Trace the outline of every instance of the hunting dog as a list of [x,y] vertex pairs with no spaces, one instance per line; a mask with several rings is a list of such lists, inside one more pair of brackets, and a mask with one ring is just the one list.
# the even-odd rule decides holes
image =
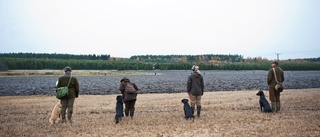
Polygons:
[[55,105],[52,111],[51,116],[49,120],[49,121],[51,124],[52,125],[58,122],[60,117],[61,104],[59,100]]
[[191,120],[194,121],[194,116],[191,108],[188,102],[188,99],[183,99],[180,101],[184,104],[183,108],[185,116],[186,121],[187,120]]
[[120,95],[119,94],[116,98],[117,102],[116,103],[116,111],[115,120],[116,124],[120,122],[121,121],[123,116],[124,116],[123,113],[123,97]]
[[264,92],[260,90],[260,91],[255,95],[260,96],[259,102],[260,106],[261,112],[272,112],[272,109],[271,109],[269,104],[265,97]]

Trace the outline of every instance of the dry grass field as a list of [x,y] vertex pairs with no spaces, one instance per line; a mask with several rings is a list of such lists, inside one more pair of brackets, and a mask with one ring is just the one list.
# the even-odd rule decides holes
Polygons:
[[55,104],[58,100],[53,96],[4,96],[0,97],[0,137],[27,136],[50,136],[92,136],[97,137],[108,136],[112,137],[116,136],[127,137],[139,136],[154,137],[160,136],[169,137],[179,136],[184,137],[204,137],[211,136],[218,137],[222,136],[231,137],[237,136],[241,137],[250,136],[271,136],[280,137],[295,136],[299,137],[304,136],[320,136],[320,89],[300,89],[298,90],[286,90],[281,94],[282,102],[282,109],[280,113],[261,113],[258,104],[259,97],[255,95],[257,91],[217,92],[206,92],[203,98],[202,103],[203,109],[201,118],[196,118],[194,122],[185,120],[183,114],[181,99],[188,97],[185,93],[167,94],[139,94],[136,106],[136,115],[134,119],[126,119],[116,125],[114,121],[116,97],[116,95],[81,95],[76,99],[74,111],[74,120],[73,124],[64,124],[60,123],[50,126],[48,119],[50,118],[51,111]]

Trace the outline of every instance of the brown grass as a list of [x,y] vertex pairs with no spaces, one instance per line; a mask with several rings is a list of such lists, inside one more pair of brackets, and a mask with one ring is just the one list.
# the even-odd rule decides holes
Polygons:
[[81,95],[76,99],[74,111],[74,121],[73,125],[60,123],[50,126],[49,120],[51,111],[57,100],[54,96],[16,96],[8,97],[4,96],[0,97],[0,124],[0,136],[67,136],[126,136],[130,137],[135,136],[145,136],[149,137],[164,136],[181,136],[186,137],[201,136],[240,136],[238,137],[248,136],[320,136],[320,94],[319,89],[300,89],[298,90],[285,90],[282,94],[282,109],[280,113],[260,113],[258,103],[259,97],[255,95],[257,91],[219,92],[206,92],[202,101],[203,110],[201,119],[196,118],[194,122],[186,121],[183,117],[183,113],[181,99],[187,97],[186,93],[168,94],[139,94],[136,106],[136,117],[132,120],[126,119],[117,125],[114,122],[116,95]]

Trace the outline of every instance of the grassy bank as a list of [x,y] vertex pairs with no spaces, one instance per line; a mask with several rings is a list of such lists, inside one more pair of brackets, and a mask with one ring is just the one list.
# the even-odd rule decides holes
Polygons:
[[320,133],[320,89],[301,89],[299,90],[286,90],[281,94],[282,102],[282,109],[280,113],[260,113],[258,103],[259,97],[255,95],[257,91],[221,92],[206,92],[202,99],[202,104],[203,108],[202,117],[193,122],[184,120],[181,99],[188,97],[185,93],[169,94],[142,94],[138,95],[138,100],[136,104],[136,117],[132,120],[126,119],[117,125],[114,122],[116,95],[81,95],[76,99],[74,111],[74,121],[73,125],[60,123],[52,126],[49,125],[49,118],[53,107],[58,100],[53,96],[6,96],[0,97],[0,124],[0,136],[59,136],[131,136],[146,136],[150,137],[163,136],[222,136],[305,136],[318,136]]

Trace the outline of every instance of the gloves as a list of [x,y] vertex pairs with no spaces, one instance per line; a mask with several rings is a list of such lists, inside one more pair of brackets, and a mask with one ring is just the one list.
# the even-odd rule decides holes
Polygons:
[[79,94],[75,94],[75,97],[78,98]]

